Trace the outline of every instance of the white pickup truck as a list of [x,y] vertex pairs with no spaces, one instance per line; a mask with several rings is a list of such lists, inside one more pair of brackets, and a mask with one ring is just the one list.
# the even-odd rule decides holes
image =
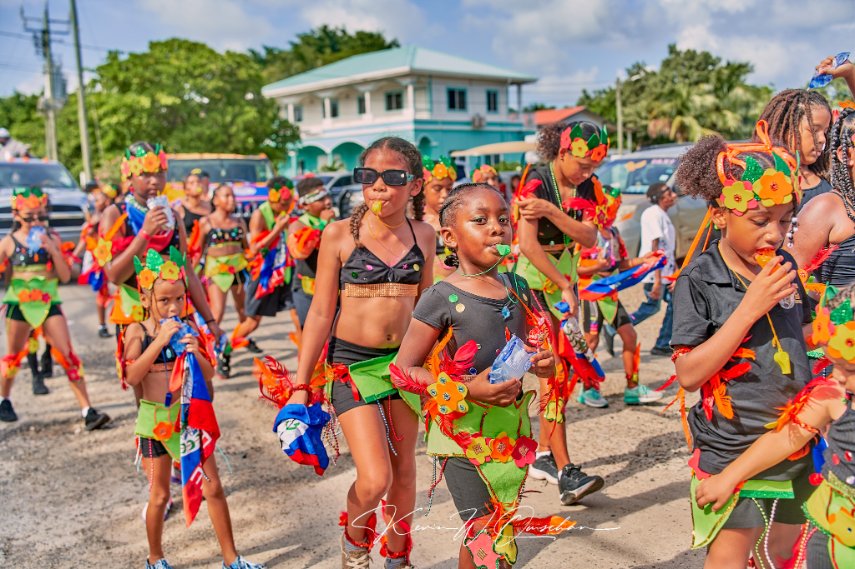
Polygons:
[[14,187],[39,187],[49,196],[50,206],[50,227],[59,233],[63,241],[77,242],[82,228],[87,218],[88,200],[68,170],[59,162],[30,158],[16,158],[8,161],[0,162],[0,235],[8,233],[12,225],[11,202],[10,197]]

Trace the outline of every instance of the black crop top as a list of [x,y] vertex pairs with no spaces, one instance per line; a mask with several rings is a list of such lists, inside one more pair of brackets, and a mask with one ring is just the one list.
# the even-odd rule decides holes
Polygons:
[[238,225],[233,228],[229,229],[212,228],[207,236],[207,241],[210,246],[213,246],[230,243],[240,243],[244,236],[244,230],[242,226]]
[[342,266],[340,273],[340,284],[375,284],[386,283],[417,284],[421,283],[421,271],[425,261],[424,255],[418,245],[415,234],[409,219],[406,219],[415,242],[405,255],[394,265],[390,267],[367,248],[363,246],[356,247]]
[[[545,165],[532,170],[527,177],[526,182],[536,179],[543,182],[536,191],[534,196],[548,201],[563,210],[570,217],[578,221],[582,221],[582,212],[575,209],[565,209],[558,198],[556,189],[552,181],[552,177],[549,166]],[[542,245],[564,245],[564,233],[554,224],[545,218],[541,218],[538,222],[537,234],[538,242]],[[576,196],[593,202],[596,200],[592,178],[579,185],[576,191]],[[573,241],[568,237],[568,245]]]
[[10,262],[13,267],[26,267],[34,265],[42,265],[46,264],[51,260],[48,252],[42,247],[31,254],[27,246],[21,243],[10,233],[15,246],[15,249]]
[[[168,345],[162,349],[155,360],[155,364],[160,364],[173,363],[177,358],[177,353]],[[144,335],[142,341],[142,351],[144,352],[150,345],[154,339],[148,332],[144,326],[143,327]]]
[[205,217],[205,214],[197,214],[189,210],[185,205],[184,210],[184,214],[183,221],[185,228],[186,233],[189,235],[192,231],[194,223],[199,220],[203,217]]

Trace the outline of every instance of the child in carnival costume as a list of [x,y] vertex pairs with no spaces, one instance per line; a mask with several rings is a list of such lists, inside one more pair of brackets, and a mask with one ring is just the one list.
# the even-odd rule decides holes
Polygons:
[[789,457],[801,454],[822,434],[827,442],[821,473],[811,474],[811,484],[816,487],[802,507],[807,519],[798,543],[795,557],[788,566],[797,569],[835,569],[855,566],[855,437],[855,407],[852,402],[855,388],[855,286],[850,285],[841,289],[829,284],[819,305],[812,332],[812,343],[824,350],[824,357],[815,369],[831,368],[830,377],[818,376],[783,408],[780,416],[752,446],[720,473],[700,481],[695,494],[698,506],[710,508],[714,511],[727,511],[739,497],[745,482]]
[[[766,122],[760,121],[755,131],[759,142],[729,144],[719,137],[704,138],[685,154],[677,171],[677,186],[711,204],[707,219],[721,230],[721,240],[715,241],[680,272],[674,291],[674,322],[672,338],[679,401],[686,434],[691,446],[693,548],[707,547],[706,568],[745,566],[752,552],[757,567],[779,566],[790,557],[805,516],[799,507],[810,492],[808,477],[812,467],[809,452],[796,453],[760,472],[742,486],[739,497],[717,513],[697,503],[695,490],[701,480],[723,471],[736,460],[776,421],[780,410],[807,385],[810,375],[803,327],[812,321],[807,298],[792,257],[781,249],[800,198],[797,160],[785,149],[774,145],[769,138]],[[685,407],[685,391],[699,391],[701,400],[688,411]]]
[[[68,282],[71,277],[71,268],[62,251],[60,237],[46,226],[49,220],[48,197],[39,187],[13,189],[11,208],[14,222],[12,231],[0,240],[0,263],[10,262],[11,276],[3,301],[6,312],[7,352],[0,362],[0,420],[7,422],[18,421],[10,398],[12,385],[22,360],[27,356],[32,332],[41,329],[56,361],[65,369],[71,388],[81,408],[86,430],[100,429],[110,421],[110,417],[91,406],[85,383],[82,364],[73,349],[67,322],[62,312],[58,292],[59,281]],[[48,393],[42,382],[39,394]]]
[[548,348],[549,333],[546,315],[540,312],[524,279],[511,273],[501,273],[497,270],[504,256],[509,254],[512,231],[507,203],[497,190],[486,184],[464,184],[451,191],[440,210],[443,239],[458,265],[454,273],[425,291],[418,302],[391,374],[397,386],[422,396],[427,436],[427,451],[442,467],[440,476],[444,476],[458,513],[466,524],[466,536],[459,552],[459,567],[496,569],[514,564],[518,555],[514,535],[520,531],[551,535],[572,527],[573,523],[559,517],[520,519],[518,509],[529,466],[535,460],[536,441],[532,440],[528,409],[535,392],[522,392],[521,378],[525,370],[499,380],[494,377],[496,354],[504,350],[507,343],[519,346],[522,359],[539,378],[554,374],[554,359]]
[[[99,228],[99,240],[93,252],[96,264],[102,269],[108,280],[118,286],[110,318],[117,327],[117,352],[122,352],[123,329],[132,322],[142,322],[144,315],[133,264],[134,257],[147,254],[150,249],[164,256],[172,246],[186,255],[187,239],[183,224],[176,222],[175,212],[160,199],[166,183],[167,155],[160,144],[151,145],[147,142],[138,142],[131,145],[124,153],[121,168],[122,179],[128,182],[130,194],[123,201],[107,207],[103,214]],[[223,334],[212,314],[202,285],[198,277],[192,271],[187,274],[187,284],[192,306],[216,338]],[[121,358],[116,360],[120,379],[125,387]],[[139,389],[135,388],[135,398],[139,400]],[[154,207],[149,208],[149,201]]]
[[427,156],[423,156],[425,208],[425,221],[435,228],[436,234],[436,258],[434,268],[434,278],[436,283],[446,276],[454,272],[455,268],[445,264],[443,260],[450,252],[445,246],[440,235],[439,211],[457,179],[457,168],[449,157],[441,156],[436,161]]
[[[583,328],[588,333],[587,338],[591,350],[596,350],[599,338],[599,330],[606,322],[616,328],[624,346],[622,357],[626,376],[627,385],[624,395],[624,402],[630,405],[647,404],[660,400],[664,395],[658,391],[652,391],[639,382],[640,344],[630,316],[619,299],[617,291],[597,300],[585,300],[585,287],[592,282],[630,268],[653,264],[660,257],[652,253],[644,258],[630,258],[623,240],[614,224],[621,201],[620,188],[600,187],[599,181],[595,181],[596,203],[593,214],[598,230],[598,243],[596,247],[582,251],[578,271],[583,307]],[[608,403],[600,392],[598,381],[586,385],[582,383],[579,402],[592,407],[607,407]]]
[[224,569],[263,569],[262,565],[242,559],[235,549],[228,507],[214,456],[215,445],[220,433],[212,405],[213,354],[210,345],[191,319],[186,319],[188,286],[186,282],[185,257],[174,247],[170,247],[167,259],[153,249],[147,250],[144,264],[137,256],[133,260],[140,289],[142,306],[148,312],[143,321],[129,324],[125,332],[124,350],[120,355],[129,385],[140,388],[141,398],[135,427],[143,468],[149,478],[150,494],[145,519],[149,550],[146,569],[172,569],[163,554],[162,541],[164,515],[170,496],[170,475],[173,461],[180,461],[186,525],[191,525],[204,497],[222,552]]
[[[608,154],[609,138],[605,129],[590,122],[581,121],[568,124],[556,123],[545,127],[538,133],[538,153],[547,161],[544,165],[525,169],[512,206],[517,223],[519,254],[513,270],[527,280],[540,304],[551,312],[550,320],[557,361],[555,376],[540,381],[541,408],[538,458],[531,470],[531,476],[558,485],[562,504],[569,505],[602,488],[604,484],[602,477],[585,474],[580,465],[571,463],[566,439],[565,408],[579,375],[573,372],[572,362],[562,356],[570,351],[559,328],[559,320],[566,317],[554,307],[561,301],[567,304],[569,317],[578,316],[577,270],[579,255],[576,245],[586,248],[596,246],[597,232],[590,206],[596,203],[595,184],[599,183],[593,173]],[[581,382],[590,384],[591,378],[583,377]]]
[[[293,182],[288,178],[277,176],[268,182],[268,199],[253,212],[249,222],[249,262],[250,278],[246,285],[246,319],[239,323],[232,335],[232,343],[235,348],[245,346],[254,353],[261,353],[260,349],[249,339],[249,335],[258,328],[262,318],[275,316],[283,306],[290,302],[290,286],[293,263],[286,245],[286,233],[296,201]],[[220,365],[228,369],[228,361],[221,361]]]
[[74,251],[74,256],[82,258],[81,274],[78,278],[79,284],[88,284],[96,294],[96,302],[99,324],[98,336],[102,338],[111,337],[106,325],[106,310],[111,298],[108,281],[102,267],[95,261],[94,252],[98,244],[98,235],[99,227],[104,211],[116,201],[118,193],[115,187],[105,183],[96,183],[90,192],[90,197],[94,211],[81,230],[80,240]]
[[328,224],[335,219],[335,213],[332,207],[332,201],[321,179],[308,173],[297,185],[298,204],[303,213],[289,226],[287,243],[288,249],[295,261],[296,277],[293,282],[292,291],[294,303],[301,329],[305,322],[314,293],[319,247],[322,233]]
[[222,322],[228,294],[231,293],[239,321],[245,319],[244,309],[245,301],[245,284],[248,279],[247,269],[248,264],[245,251],[248,247],[247,229],[244,220],[234,214],[236,203],[234,192],[229,185],[221,184],[214,189],[212,200],[214,211],[200,220],[199,229],[203,262],[203,272],[211,310],[218,324]]

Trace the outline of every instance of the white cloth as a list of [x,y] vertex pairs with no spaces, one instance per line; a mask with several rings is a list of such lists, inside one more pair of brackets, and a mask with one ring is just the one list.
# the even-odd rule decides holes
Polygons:
[[[641,218],[640,257],[652,252],[652,241],[659,239],[659,249],[664,250],[667,258],[666,264],[662,269],[661,275],[666,276],[674,273],[676,269],[675,258],[676,236],[675,228],[667,212],[657,205],[653,205],[643,212]],[[643,283],[654,283],[654,272],[652,272],[643,279]]]

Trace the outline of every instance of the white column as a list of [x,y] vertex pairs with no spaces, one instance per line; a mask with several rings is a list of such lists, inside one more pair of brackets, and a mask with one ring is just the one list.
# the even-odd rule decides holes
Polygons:
[[295,116],[294,105],[293,103],[288,103],[287,106],[287,119],[289,123],[294,124],[295,120]]
[[363,115],[366,119],[370,119],[373,115],[371,104],[371,91],[364,91],[365,110],[365,114]]
[[522,113],[522,85],[517,83],[516,88],[517,110],[517,112],[521,117]]
[[415,112],[415,106],[414,87],[413,83],[408,83],[406,92],[407,94],[407,108],[410,114],[414,116]]
[[324,116],[325,120],[330,120],[332,119],[331,114],[331,102],[329,97],[324,97],[324,102],[323,100],[324,108]]

